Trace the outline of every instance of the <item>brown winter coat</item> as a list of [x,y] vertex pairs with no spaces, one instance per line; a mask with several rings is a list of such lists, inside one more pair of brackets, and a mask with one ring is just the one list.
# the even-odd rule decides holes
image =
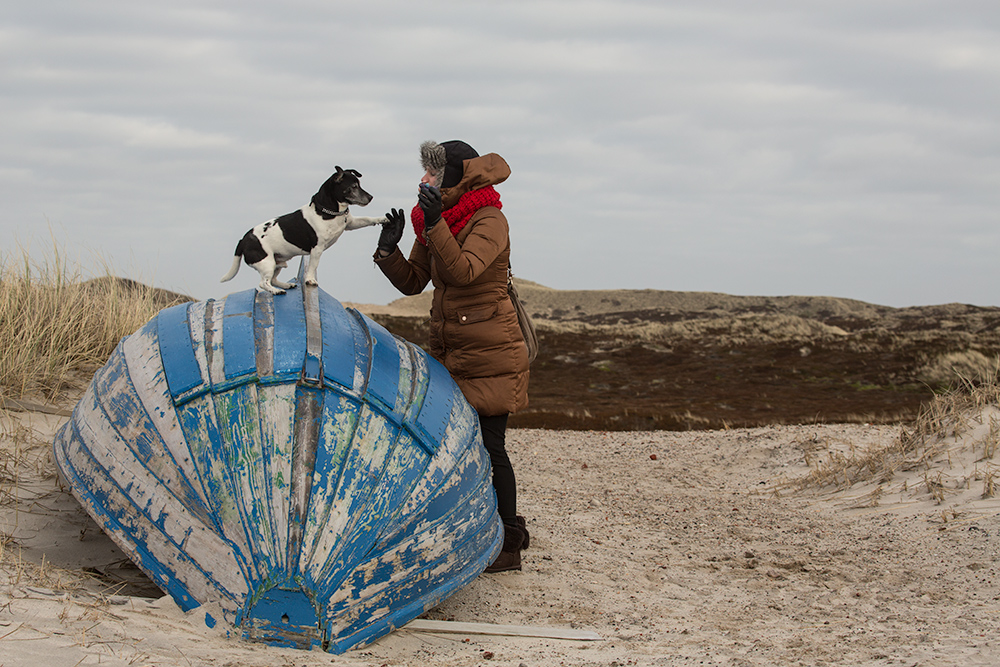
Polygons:
[[[420,294],[430,280],[434,288],[430,317],[430,353],[449,370],[472,406],[484,417],[516,412],[527,407],[529,368],[527,351],[507,289],[510,247],[507,220],[498,208],[486,207],[477,211],[463,229],[453,237],[446,221],[440,221],[425,233],[427,246],[415,241],[407,260],[398,249],[386,258],[376,257],[376,263],[397,289],[406,295]],[[456,187],[442,190],[443,206],[448,210],[466,192],[502,182],[510,175],[509,167],[499,155],[489,154],[465,161],[462,179]]]

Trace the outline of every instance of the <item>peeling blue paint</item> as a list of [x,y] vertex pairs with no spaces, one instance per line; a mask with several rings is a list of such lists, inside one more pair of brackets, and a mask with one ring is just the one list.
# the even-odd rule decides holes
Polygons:
[[156,329],[158,336],[162,336],[160,350],[166,377],[171,393],[175,401],[195,395],[205,389],[205,384],[195,357],[187,318],[189,304],[181,304],[160,311],[156,319]]
[[57,463],[83,505],[145,572],[185,609],[218,602],[225,622],[236,625],[247,638],[279,645],[341,652],[398,628],[475,578],[498,553],[503,535],[476,416],[445,369],[413,344],[396,338],[375,322],[315,287],[300,287],[278,297],[247,290],[220,300],[167,308],[118,347],[54,442]]
[[224,357],[224,371],[227,380],[242,378],[256,372],[254,325],[253,315],[254,309],[254,294],[250,292],[243,292],[232,295],[225,300],[223,325]]

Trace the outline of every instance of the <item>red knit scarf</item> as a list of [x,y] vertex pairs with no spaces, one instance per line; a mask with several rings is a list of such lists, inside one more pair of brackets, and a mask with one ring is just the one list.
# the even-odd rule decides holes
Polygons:
[[[474,214],[481,208],[488,207],[502,208],[499,194],[491,185],[483,188],[470,191],[462,195],[456,204],[442,213],[442,217],[448,224],[449,228],[453,235],[457,235],[460,230],[464,228]],[[420,243],[427,245],[423,233],[425,224],[423,210],[417,204],[411,212],[411,221],[417,238]]]

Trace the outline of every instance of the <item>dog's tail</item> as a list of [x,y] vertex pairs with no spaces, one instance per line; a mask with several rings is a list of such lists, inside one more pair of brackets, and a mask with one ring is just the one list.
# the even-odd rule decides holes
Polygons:
[[233,262],[229,270],[220,280],[220,282],[226,282],[232,279],[237,273],[240,267],[242,256],[242,240],[237,246]]

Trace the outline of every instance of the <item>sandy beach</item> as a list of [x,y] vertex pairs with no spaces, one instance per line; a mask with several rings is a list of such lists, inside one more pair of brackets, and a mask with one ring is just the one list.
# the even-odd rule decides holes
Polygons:
[[2,410],[0,532],[4,536],[0,580],[0,665],[327,665],[705,665],[993,665],[1000,662],[997,562],[1000,555],[1000,501],[983,495],[992,485],[993,462],[985,455],[997,417],[990,412],[975,416],[965,430],[940,442],[923,461],[884,484],[821,487],[801,481],[826,458],[886,446],[899,437],[900,427],[873,425],[781,426],[713,431],[631,432],[512,430],[509,444],[519,478],[521,512],[528,517],[531,540],[521,572],[482,576],[424,617],[456,622],[512,625],[538,629],[586,629],[601,636],[597,641],[398,630],[372,644],[338,656],[255,644],[227,635],[225,627],[210,628],[151,589],[59,483],[49,450],[52,437],[65,416]]

